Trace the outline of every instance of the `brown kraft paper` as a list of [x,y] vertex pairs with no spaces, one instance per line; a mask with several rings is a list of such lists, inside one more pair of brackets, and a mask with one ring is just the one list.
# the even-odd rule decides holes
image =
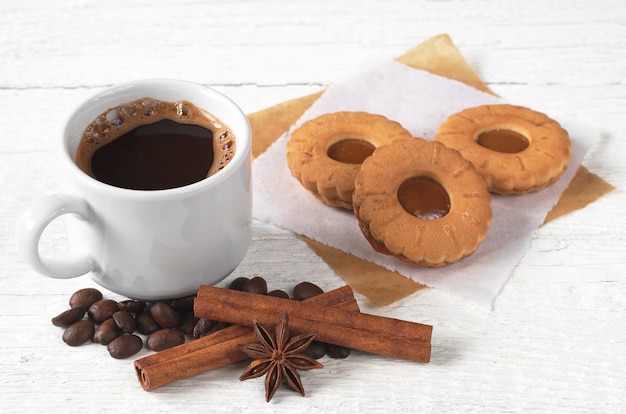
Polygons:
[[[342,277],[357,292],[365,296],[372,305],[379,306],[387,305],[427,287],[390,270],[302,236],[311,249]],[[494,94],[482,81],[452,42],[448,35],[442,34],[431,38],[400,56],[395,60],[411,67],[459,81],[487,93]],[[248,115],[253,137],[252,152],[254,157],[259,156],[276,140],[286,132],[318,98],[324,91],[316,93],[282,103]],[[615,188],[581,165],[569,186],[562,194],[557,204],[547,216],[544,224],[559,217],[584,207]]]

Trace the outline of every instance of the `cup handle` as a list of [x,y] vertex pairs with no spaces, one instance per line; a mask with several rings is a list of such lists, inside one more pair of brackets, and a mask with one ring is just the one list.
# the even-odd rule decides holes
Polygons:
[[42,256],[39,252],[39,242],[44,229],[56,218],[65,214],[73,214],[80,220],[91,221],[93,217],[93,211],[85,200],[79,197],[65,194],[55,194],[40,199],[18,221],[16,229],[16,238],[18,250],[26,263],[36,271],[51,278],[66,279],[83,275],[97,268],[97,263],[91,255],[84,254],[73,257],[59,259]]

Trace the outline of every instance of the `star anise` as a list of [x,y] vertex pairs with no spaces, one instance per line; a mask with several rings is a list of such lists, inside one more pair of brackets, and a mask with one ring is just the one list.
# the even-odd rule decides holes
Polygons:
[[267,374],[265,379],[266,401],[270,401],[274,394],[284,381],[293,389],[297,391],[304,397],[305,393],[298,370],[307,370],[324,367],[322,365],[310,357],[301,353],[309,346],[316,334],[304,334],[289,338],[288,318],[287,313],[282,313],[274,336],[255,319],[253,329],[259,342],[241,345],[240,349],[253,359],[249,366],[240,376],[240,381],[260,377]]

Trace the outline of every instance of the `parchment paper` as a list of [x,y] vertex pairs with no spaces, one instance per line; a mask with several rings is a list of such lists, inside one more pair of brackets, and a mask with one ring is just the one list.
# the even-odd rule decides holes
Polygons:
[[[302,237],[308,242],[310,247],[344,278],[356,291],[366,296],[373,305],[383,305],[391,303],[424,288],[425,284],[417,283],[398,273],[321,243]],[[442,35],[431,38],[395,60],[414,68],[418,68],[462,82],[479,90],[493,95],[492,91],[482,82],[452,43],[448,35]],[[324,91],[281,104],[250,115],[249,119],[253,130],[253,154],[258,157],[279,137],[284,134],[321,95]],[[571,186],[562,194],[561,199],[545,220],[549,220],[583,207],[614,188],[582,167],[577,170]],[[494,295],[478,295],[484,299]]]

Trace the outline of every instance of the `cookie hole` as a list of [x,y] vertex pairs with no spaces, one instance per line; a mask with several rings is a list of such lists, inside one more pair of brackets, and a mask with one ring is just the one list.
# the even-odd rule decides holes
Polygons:
[[491,129],[493,130],[488,130],[481,133],[477,136],[476,141],[481,146],[494,151],[502,153],[518,153],[524,151],[529,145],[529,140],[523,135],[515,131],[507,129]]
[[374,145],[362,139],[354,138],[346,138],[335,143],[330,146],[327,151],[327,155],[332,159],[343,163],[356,164],[360,164],[373,153],[376,148]]
[[397,196],[398,200],[406,212],[416,217],[427,220],[435,220],[446,216],[450,210],[450,199],[446,190],[436,180],[423,176],[416,176],[406,180],[398,187]]

